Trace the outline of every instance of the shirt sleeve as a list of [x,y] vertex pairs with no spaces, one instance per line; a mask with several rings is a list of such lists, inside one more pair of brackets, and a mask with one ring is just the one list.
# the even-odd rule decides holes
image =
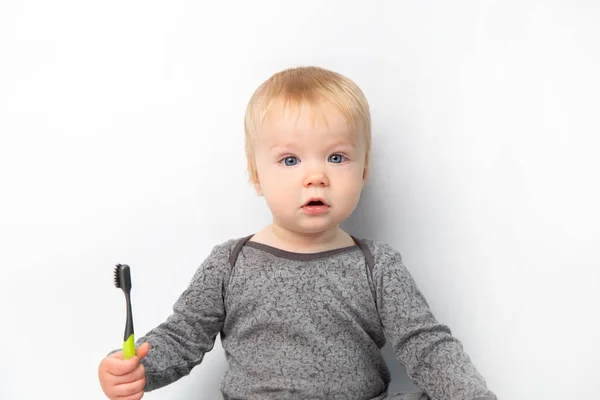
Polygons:
[[409,376],[417,386],[435,400],[495,400],[496,396],[487,387],[484,379],[476,369],[463,349],[461,342],[452,335],[450,329],[437,321],[431,311],[427,302],[408,271],[403,264],[399,252],[391,250],[377,261],[373,273],[376,290],[378,310],[386,337],[390,341],[396,357],[405,367]]
[[145,342],[149,342],[151,347],[147,355],[141,361],[146,371],[146,392],[165,386],[185,376],[197,365],[202,361],[204,354],[212,349],[216,337],[222,329],[225,317],[223,294],[224,279],[230,271],[228,260],[228,246],[221,245],[214,247],[211,253],[198,269],[194,275],[189,285],[173,306],[173,312],[166,321],[150,331],[144,336],[138,339],[136,347]]

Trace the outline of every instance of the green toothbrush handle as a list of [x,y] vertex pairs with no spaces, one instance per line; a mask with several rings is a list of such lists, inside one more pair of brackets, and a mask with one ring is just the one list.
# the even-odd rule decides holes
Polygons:
[[126,360],[132,358],[135,354],[135,345],[134,334],[132,333],[126,340],[123,344],[123,359]]

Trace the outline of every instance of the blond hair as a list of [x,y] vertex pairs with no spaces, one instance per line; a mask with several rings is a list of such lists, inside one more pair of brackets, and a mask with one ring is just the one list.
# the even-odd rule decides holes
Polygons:
[[316,106],[324,100],[332,104],[358,132],[364,136],[366,143],[366,150],[364,175],[366,179],[369,163],[369,157],[371,145],[371,120],[369,107],[366,97],[356,83],[341,74],[319,67],[299,67],[283,70],[273,75],[256,89],[247,106],[245,117],[245,145],[250,183],[258,183],[258,176],[254,153],[258,131],[273,104],[280,99],[287,105],[301,106],[305,105]]

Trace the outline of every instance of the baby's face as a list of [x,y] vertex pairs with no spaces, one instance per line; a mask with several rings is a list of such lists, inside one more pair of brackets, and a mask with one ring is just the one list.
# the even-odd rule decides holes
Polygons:
[[[280,105],[274,105],[258,132],[255,154],[259,181],[255,186],[258,193],[264,195],[273,216],[273,222],[280,227],[291,232],[306,234],[324,233],[337,228],[353,211],[358,203],[363,184],[366,148],[365,140],[330,103],[324,103],[317,107],[306,106],[285,108]],[[312,198],[322,200],[322,205],[309,203]]]

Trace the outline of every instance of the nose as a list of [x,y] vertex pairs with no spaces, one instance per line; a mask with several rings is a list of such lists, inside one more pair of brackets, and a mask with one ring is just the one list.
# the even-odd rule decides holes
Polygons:
[[326,174],[321,170],[316,170],[316,169],[309,172],[306,176],[304,180],[304,187],[315,186],[329,186],[329,180]]

